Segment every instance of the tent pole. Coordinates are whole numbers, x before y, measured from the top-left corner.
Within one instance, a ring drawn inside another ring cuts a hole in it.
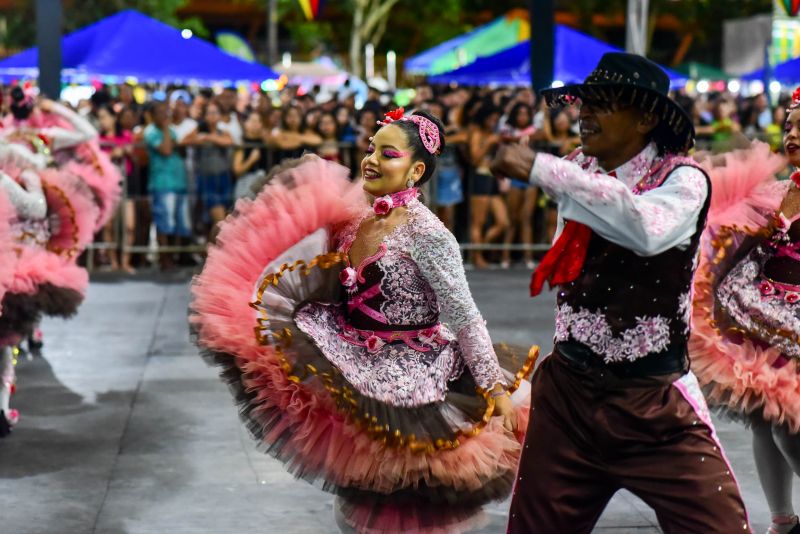
[[[62,7],[61,0],[36,0],[36,29],[38,52],[38,61],[39,75],[38,84],[41,92],[52,99],[60,98],[62,58],[61,45],[62,32],[61,28],[62,18]]]
[[[649,0],[627,0],[626,35],[626,50],[627,52],[645,56],[647,51],[648,20]]]
[[[277,0],[267,0],[267,65],[271,67],[277,62],[278,48],[277,21]]]
[[[537,90],[550,87],[554,80],[555,32],[555,15],[554,0],[530,0],[530,18],[531,36],[530,40],[531,50],[531,80],[533,89]]]

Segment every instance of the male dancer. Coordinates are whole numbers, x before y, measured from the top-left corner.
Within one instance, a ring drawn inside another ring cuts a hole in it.
[[[709,204],[710,186],[706,175],[688,158],[681,157],[695,142],[692,121],[668,96],[669,78],[657,65],[640,56],[610,52],[583,84],[542,91],[549,105],[580,103],[582,148],[564,160],[517,145],[501,148],[493,165],[495,174],[529,180],[558,201],[561,234],[535,273],[531,285],[532,294],[539,294],[545,281],[559,286],[554,351],[541,365],[533,379],[531,417],[510,512],[509,534],[589,533],[614,492],[626,488],[654,508],[664,533],[718,533],[749,532],[750,528],[737,483],[718,440],[694,375],[688,371],[687,355],[692,280],[699,241]]]

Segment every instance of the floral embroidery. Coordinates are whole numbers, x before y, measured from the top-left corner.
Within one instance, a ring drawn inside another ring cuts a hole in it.
[[[800,332],[800,307],[793,302],[797,297],[791,296],[787,302],[787,292],[779,293],[775,283],[765,279],[761,273],[762,265],[770,255],[765,252],[770,248],[759,246],[727,274],[716,290],[716,298],[722,310],[733,323],[748,333],[751,337],[765,342],[775,347],[788,356],[800,357],[800,346],[796,341],[796,337]]]
[[[404,325],[430,324],[438,319],[439,309],[436,294],[431,286],[423,277],[417,265],[406,255],[394,253],[383,258],[378,264],[384,273],[381,283],[381,291],[386,300],[381,304],[381,311],[387,318],[391,324]]]
[[[387,251],[375,264],[384,273],[379,287],[385,299],[380,308],[388,323],[387,327],[437,323],[440,319],[451,328],[442,327],[435,339],[457,339],[456,343],[447,343],[452,350],[450,366],[459,373],[464,364],[468,366],[478,386],[487,390],[504,380],[487,328],[474,302],[465,276],[460,249],[454,237],[434,214],[416,199],[407,204],[408,222],[397,227],[383,240]],[[340,251],[350,250],[361,222],[373,213],[370,209],[359,219],[338,230],[336,242]],[[403,346],[404,359],[415,353],[427,361],[430,353],[417,351],[403,343],[388,343],[370,356],[371,361],[397,354],[399,344]],[[346,350],[366,352],[365,348],[349,344]],[[444,349],[438,345],[431,353],[439,353]],[[444,384],[435,386],[436,391],[444,391]],[[423,332],[418,339],[427,345]],[[413,398],[431,398],[428,393]],[[341,346],[343,341],[337,336],[335,341]],[[402,387],[398,386],[399,396],[403,396]],[[316,339],[306,328],[301,326],[304,331]],[[313,328],[309,321],[304,321],[308,328]],[[407,365],[401,362],[395,365]]]
[[[442,401],[446,393],[448,382],[458,377],[463,369],[457,345],[452,343],[434,345],[427,353],[419,351],[402,342],[374,344],[375,351],[371,352],[365,347],[343,342],[339,335],[342,330],[338,324],[343,320],[341,306],[311,302],[299,308],[295,316],[296,325],[314,340],[315,344],[325,356],[361,394],[396,406],[411,407]]]
[[[556,320],[556,331],[555,342],[567,341],[570,337],[586,345],[599,355],[603,355],[605,363],[617,363],[625,361],[633,361],[651,354],[661,352],[669,346],[670,338],[670,319],[661,316],[647,317],[637,317],[635,327],[622,331],[619,336],[614,336],[611,327],[603,313],[591,311],[581,308],[576,311],[567,304],[563,304],[557,309]]]

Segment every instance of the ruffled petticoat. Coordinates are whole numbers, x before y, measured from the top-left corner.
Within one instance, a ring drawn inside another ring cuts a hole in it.
[[[74,261],[92,239],[97,210],[91,198],[91,192],[76,177],[51,169],[39,172],[48,207],[47,219],[43,221],[18,221],[13,206],[4,221],[12,238],[4,249],[11,260],[6,269],[12,273],[5,285],[0,318],[0,345],[16,344],[22,336],[28,335],[42,315],[64,317],[75,315],[88,287],[88,273]]]
[[[195,280],[191,322],[205,356],[224,369],[222,373],[232,388],[250,430],[268,452],[285,463],[289,471],[342,497],[342,511],[349,524],[362,533],[462,532],[479,524],[482,504],[507,497],[512,487],[524,430],[512,434],[504,429],[500,418],[492,418],[493,399],[476,391],[474,380],[459,358],[459,347],[445,327],[418,332],[412,347],[404,341],[381,340],[348,328],[341,302],[339,275],[344,265],[344,254],[330,250],[330,236],[325,229],[354,219],[365,205],[360,186],[349,183],[346,169],[313,159],[281,176],[253,201],[240,200],[218,236],[220,245],[211,250],[204,272]],[[522,388],[513,396],[520,430],[527,427],[528,400],[526,376],[532,369],[532,359],[511,363],[502,362],[509,382]]]
[[[730,416],[749,422],[752,418],[763,419],[776,424],[784,424],[794,432],[800,431],[800,384],[797,336],[800,332],[800,308],[791,302],[795,299],[762,275],[761,268],[765,259],[760,246],[774,231],[774,214],[780,205],[789,183],[775,182],[774,174],[786,164],[782,158],[771,154],[760,144],[753,150],[727,155],[727,166],[708,170],[712,180],[712,212],[709,216],[710,224],[704,235],[704,248],[695,278],[691,337],[689,347],[693,370],[702,386],[710,405]]]

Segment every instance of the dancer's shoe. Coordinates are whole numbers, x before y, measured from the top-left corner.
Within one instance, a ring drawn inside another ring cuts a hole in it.
[[[19,421],[19,413],[17,409],[10,409],[7,416],[4,410],[0,410],[0,438],[8,436],[13,428]]]

